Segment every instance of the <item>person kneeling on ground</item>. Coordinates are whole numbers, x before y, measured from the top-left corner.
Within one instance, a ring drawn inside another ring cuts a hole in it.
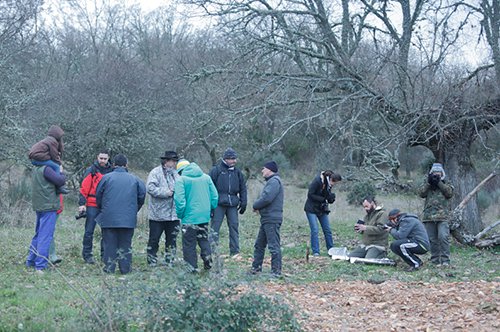
[[[390,247],[393,252],[400,257],[410,266],[406,271],[411,272],[418,270],[423,264],[422,260],[417,256],[428,252],[430,246],[428,236],[424,226],[417,216],[405,213],[401,213],[399,209],[394,209],[389,212],[389,217],[390,224],[386,226],[386,231],[390,233],[395,240],[391,243]]]

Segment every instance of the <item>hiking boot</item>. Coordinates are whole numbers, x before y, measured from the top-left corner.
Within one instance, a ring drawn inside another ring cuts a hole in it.
[[[203,262],[205,271],[206,270],[210,270],[212,267],[212,260],[210,259],[205,260]]]
[[[404,270],[407,272],[414,272],[419,270],[420,268],[420,266],[411,266],[407,268]]]
[[[248,272],[249,275],[256,275],[262,272],[262,269],[260,268],[254,268],[252,267]]]
[[[62,261],[62,259],[58,257],[58,258],[51,260],[50,262],[54,265],[60,264]]]
[[[84,262],[87,264],[95,264],[95,261],[93,257],[88,257],[90,258],[84,258]]]

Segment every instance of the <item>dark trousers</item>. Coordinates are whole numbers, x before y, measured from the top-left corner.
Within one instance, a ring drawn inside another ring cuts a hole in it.
[[[42,270],[46,268],[48,263],[49,251],[50,245],[52,241],[56,223],[56,218],[57,216],[56,211],[37,212],[36,213],[36,221],[35,234],[31,241],[28,255],[26,261],[26,265],[29,267],[33,267],[38,270]]]
[[[424,225],[430,240],[431,262],[435,264],[450,263],[450,232],[449,225],[447,221],[440,221],[436,222],[425,222]]]
[[[252,269],[256,271],[261,271],[265,253],[266,246],[268,247],[271,254],[271,270],[273,274],[281,274],[282,266],[282,256],[280,244],[280,224],[272,223],[266,223],[260,225],[259,231],[254,247],[254,260],[252,264]]]
[[[131,272],[132,254],[132,239],[134,232],[134,228],[102,228],[102,235],[104,247],[104,272],[109,273],[114,273],[117,261],[118,262],[120,273],[125,274]]]
[[[233,255],[238,254],[240,251],[239,245],[238,218],[238,211],[237,207],[223,206],[217,206],[217,208],[215,209],[213,218],[211,222],[212,233],[211,240],[212,243],[218,243],[220,230],[225,215],[226,217],[229,230],[229,244],[230,254]]]
[[[171,221],[161,221],[149,220],[149,225],[150,229],[149,236],[147,251],[147,260],[149,264],[157,263],[157,254],[159,247],[159,242],[161,237],[164,232],[165,234],[165,259],[166,263],[172,263],[176,255],[176,238],[179,232],[180,224],[179,220]]]
[[[86,215],[87,213],[85,224],[85,228],[83,240],[82,256],[85,261],[93,257],[93,238],[96,225],[95,219],[97,215],[99,210],[95,207],[86,207]],[[103,258],[103,241],[101,237],[100,249],[101,257],[101,261]]]
[[[400,240],[396,240],[391,243],[390,247],[393,252],[397,255],[401,257],[407,264],[413,267],[419,268],[423,264],[421,259],[416,254],[424,254],[428,251],[419,244],[408,239],[402,239]]]
[[[193,269],[197,269],[197,258],[196,245],[198,244],[201,251],[200,255],[202,259],[205,263],[211,261],[211,249],[208,237],[208,232],[209,226],[208,222],[203,224],[193,225],[183,225],[182,240],[183,257],[185,262],[187,262]]]

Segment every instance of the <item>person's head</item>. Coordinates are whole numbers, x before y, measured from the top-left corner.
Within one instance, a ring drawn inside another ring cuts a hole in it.
[[[389,212],[388,217],[389,221],[394,225],[397,225],[399,222],[399,218],[401,214],[401,211],[398,209],[394,209]]]
[[[235,150],[229,147],[230,148],[227,148],[223,154],[222,158],[225,164],[229,166],[229,167],[233,167],[236,165],[237,161],[237,154]]]
[[[117,167],[127,167],[128,162],[127,157],[123,154],[118,154],[114,157],[113,162],[114,166]]]
[[[108,164],[109,160],[109,154],[108,150],[103,149],[101,150],[100,150],[97,156],[97,161],[99,165],[99,166],[104,167]]]
[[[267,178],[278,172],[278,166],[276,162],[274,161],[269,161],[264,164],[264,165],[261,172],[264,178]]]
[[[377,203],[374,196],[373,195],[369,195],[363,198],[362,205],[365,211],[368,213],[369,213],[376,209]]]
[[[329,185],[332,186],[336,183],[342,181],[342,179],[341,175],[330,170],[325,170],[327,171],[322,172],[323,178],[326,184],[327,181]]]
[[[176,165],[179,160],[178,154],[174,151],[165,151],[164,155],[160,157],[161,159],[161,163],[164,168],[173,169],[177,168],[176,167]]]
[[[54,137],[57,141],[60,141],[64,135],[64,131],[63,130],[60,126],[56,125],[51,125],[51,126],[48,131],[48,136]]]
[[[176,168],[179,175],[182,175],[182,171],[191,163],[188,160],[184,159],[180,159],[177,163]]]
[[[440,163],[433,163],[433,164],[429,172],[429,174],[439,175],[440,179],[443,180],[444,180],[445,176],[445,172],[442,164]]]

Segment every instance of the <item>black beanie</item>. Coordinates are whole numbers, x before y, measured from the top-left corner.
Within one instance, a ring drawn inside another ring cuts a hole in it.
[[[278,172],[278,166],[275,161],[269,161],[264,164],[264,167],[270,170],[275,173]]]

